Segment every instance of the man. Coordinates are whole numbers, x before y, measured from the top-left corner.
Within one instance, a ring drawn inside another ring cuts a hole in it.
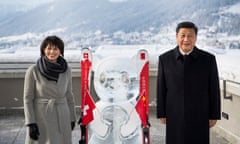
[[[195,46],[198,29],[193,22],[183,22],[178,24],[176,31],[176,38],[178,46],[175,48],[163,54],[159,58],[157,85],[157,118],[160,118],[162,123],[166,124],[166,144],[209,144],[209,128],[213,127],[220,118],[220,94],[218,72],[215,56],[209,53],[199,49]]]

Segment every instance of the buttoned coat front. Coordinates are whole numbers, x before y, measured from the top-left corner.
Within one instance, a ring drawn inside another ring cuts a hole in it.
[[[26,71],[24,87],[24,106],[25,120],[25,124],[35,123],[39,126],[40,136],[38,141],[35,141],[30,138],[28,134],[28,128],[26,138],[25,144],[71,144],[71,121],[76,121],[74,103],[74,99],[72,91],[72,84],[71,71],[69,67],[66,72],[59,74],[59,78],[57,82],[48,80],[42,75],[36,65],[33,65]]]
[[[159,57],[158,73],[157,84],[157,118],[167,118],[166,127],[166,144],[209,144],[209,119],[220,119],[220,98],[219,81],[216,61],[215,56],[209,53],[194,47],[193,51],[185,58],[180,54],[178,46],[176,48],[167,52],[163,54]]]

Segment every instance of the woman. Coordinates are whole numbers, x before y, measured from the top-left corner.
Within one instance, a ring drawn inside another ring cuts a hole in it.
[[[30,66],[26,72],[24,86],[24,102],[25,124],[27,125],[26,144],[71,144],[71,131],[74,127],[76,118],[75,114],[74,101],[74,97],[72,91],[72,85],[71,70],[68,66],[66,61],[63,57],[64,53],[64,44],[62,40],[56,36],[48,36],[42,43],[40,47],[41,55],[36,64]]]

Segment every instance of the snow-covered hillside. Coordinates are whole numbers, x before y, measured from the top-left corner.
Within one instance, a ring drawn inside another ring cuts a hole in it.
[[[218,13],[221,9],[236,4],[239,0],[200,0],[197,2],[190,0],[172,0],[170,4],[167,0],[147,0],[149,1],[141,0],[128,0],[120,2],[117,2],[105,0],[71,0],[67,1],[63,0],[56,0],[49,3],[43,4],[15,16],[11,15],[11,16],[1,21],[0,26],[5,28],[0,30],[0,36],[22,34],[26,32],[43,32],[58,28],[67,28],[68,33],[85,32],[94,32],[99,30],[105,33],[112,33],[118,31],[130,32],[139,31],[146,31],[153,27],[156,33],[163,27],[181,19],[189,19],[195,21],[197,25],[202,27],[207,26],[211,26],[217,23],[221,16]],[[233,19],[230,19],[231,22]]]
[[[70,49],[84,45],[97,46],[104,44],[162,44],[163,40],[174,44],[174,33],[176,25],[179,21],[190,20],[196,23],[203,32],[202,34],[213,41],[218,39],[218,35],[226,34],[226,37],[235,37],[240,34],[240,29],[238,28],[240,21],[240,5],[238,0],[199,0],[197,3],[191,0],[172,0],[170,4],[167,0],[125,0],[121,1],[117,0],[71,0],[67,1],[63,0],[50,0],[49,2],[26,8],[21,10],[18,5],[10,4],[1,5],[5,9],[1,9],[0,20],[0,39],[6,39],[13,36],[21,37],[29,34],[36,37],[29,37],[26,39],[17,40],[19,39],[5,41],[0,40],[0,53],[8,51],[2,49],[31,46],[34,47],[38,46],[40,41],[48,34],[56,34],[62,37]],[[13,9],[10,13],[8,9]]]
[[[173,0],[170,2],[167,0],[91,0],[51,0],[40,3],[28,4],[15,0],[7,2],[0,1],[0,6],[1,10],[0,17],[0,61],[35,61],[39,56],[39,46],[42,40],[48,35],[58,35],[64,40],[66,49],[66,58],[70,61],[79,61],[80,51],[82,47],[89,46],[94,50],[103,45],[148,45],[164,50],[172,48],[176,46],[175,37],[175,28],[178,22],[186,20],[194,21],[199,28],[197,46],[213,53],[217,55],[217,57],[221,57],[220,64],[222,68],[227,67],[228,61],[223,56],[231,55],[231,69],[240,71],[239,66],[235,62],[239,61],[240,51],[240,31],[239,27],[240,21],[240,0],[201,0],[197,1],[187,0]],[[152,62],[156,63],[156,57],[163,51],[151,50]],[[231,53],[238,55],[239,56],[232,56]]]

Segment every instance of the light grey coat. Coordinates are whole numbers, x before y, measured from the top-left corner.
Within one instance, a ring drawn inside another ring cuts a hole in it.
[[[76,121],[76,118],[74,104],[74,97],[72,91],[72,83],[71,70],[69,67],[66,72],[60,74],[58,81],[50,81],[43,77],[36,65],[31,65],[26,72],[24,86],[24,106],[25,120],[25,124],[35,123],[39,126],[40,136],[38,141],[31,140],[28,133],[28,129],[27,127],[26,139],[25,144],[71,144],[71,121]]]

